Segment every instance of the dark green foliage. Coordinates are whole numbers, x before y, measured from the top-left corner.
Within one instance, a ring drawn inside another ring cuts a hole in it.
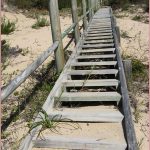
[[[146,67],[140,60],[136,59],[132,59],[132,66],[133,76],[136,77],[141,77],[139,76],[143,77],[146,77],[146,72],[147,68]]]
[[[48,9],[49,1],[50,0],[13,0],[15,1],[10,2],[12,1],[9,2],[15,5],[19,8],[24,9],[36,8],[43,9]],[[71,8],[71,0],[58,0],[59,7],[60,11],[62,8]],[[80,5],[81,1],[82,0],[77,0],[78,4],[78,6]]]
[[[10,20],[5,18],[5,17],[2,18],[1,27],[1,33],[4,34],[9,34],[13,32],[16,28],[16,25],[15,27],[16,23],[15,22],[11,22]]]
[[[132,20],[139,21],[142,19],[142,16],[137,15],[133,17]]]

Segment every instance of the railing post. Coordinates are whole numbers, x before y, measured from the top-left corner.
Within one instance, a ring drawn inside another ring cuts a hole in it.
[[[91,13],[93,19],[94,11],[94,1],[96,0],[91,0]]]
[[[73,23],[76,23],[76,25],[74,29],[75,39],[75,43],[77,44],[79,40],[80,36],[79,28],[78,17],[77,4],[77,0],[71,0],[72,14]]]
[[[87,21],[86,17],[87,19],[86,14],[86,0],[82,0],[82,3],[83,15],[85,15],[83,19],[83,29],[86,30],[87,28]]]
[[[59,13],[58,4],[58,0],[49,0],[49,10],[50,18],[51,26],[52,36],[53,42],[58,41],[59,41],[59,45],[55,52],[55,56],[57,71],[59,73],[61,72],[64,66],[65,62],[63,47],[63,45],[61,35],[61,29],[60,22]]]
[[[89,11],[88,22],[89,20],[89,23],[92,18],[92,4],[91,0],[88,0],[88,7]]]

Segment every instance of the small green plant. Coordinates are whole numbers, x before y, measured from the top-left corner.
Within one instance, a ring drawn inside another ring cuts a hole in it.
[[[1,49],[2,63],[2,70],[5,70],[6,68],[10,63],[9,59],[8,58],[10,50],[10,46],[8,42],[6,40],[2,40],[1,43]]]
[[[132,67],[133,77],[136,78],[134,77],[138,78],[137,77],[145,78],[147,75],[147,70],[146,72],[147,68],[146,67],[140,60],[136,59],[132,59]]]
[[[21,55],[25,56],[25,55],[29,53],[29,48],[23,48],[25,49],[21,49]]]
[[[139,21],[142,19],[142,16],[137,15],[133,17],[132,20]]]
[[[47,19],[43,17],[37,16],[36,19],[37,19],[35,24],[32,25],[32,28],[37,29],[41,28],[39,27],[49,26],[49,23]]]
[[[122,31],[121,33],[121,37],[124,38],[131,38],[127,35],[129,34],[125,31]]]
[[[2,19],[1,28],[1,33],[4,34],[9,34],[13,32],[14,30],[15,32],[16,26],[16,22],[11,21],[4,16]]]
[[[38,137],[41,133],[43,131],[47,129],[48,129],[53,132],[60,134],[62,134],[56,129],[58,128],[62,128],[63,126],[63,124],[68,125],[72,127],[72,129],[79,129],[79,125],[76,123],[68,123],[65,121],[73,121],[71,120],[66,118],[62,118],[62,116],[60,115],[56,115],[51,118],[49,116],[45,110],[43,109],[42,109],[39,114],[40,118],[39,116],[40,121],[35,122],[31,123],[28,124],[29,129],[29,133],[31,133],[31,131],[37,127],[42,126],[42,127],[39,132],[38,135]]]
[[[141,138],[138,142],[137,144],[138,148],[138,150],[142,150],[142,146],[144,138]]]

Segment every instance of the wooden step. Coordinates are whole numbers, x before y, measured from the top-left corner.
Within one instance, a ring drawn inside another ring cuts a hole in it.
[[[95,40],[108,39],[113,39],[113,36],[109,35],[110,36],[104,36],[92,37],[85,37],[85,40]]]
[[[118,109],[112,107],[114,106],[112,105],[108,107],[103,105],[98,105],[96,106],[79,106],[76,108],[71,108],[63,107],[59,109],[55,108],[49,113],[49,117],[52,118],[57,115],[58,116],[54,119],[58,120],[59,116],[62,116],[62,118],[67,118],[73,120],[71,121],[86,122],[121,122],[123,118],[123,116],[119,111]]]
[[[86,37],[90,37],[99,36],[112,35],[112,33],[96,33],[94,34],[87,34]]]
[[[113,52],[114,54],[115,48],[105,48],[103,49],[94,49],[82,50],[78,50],[78,53],[90,53],[103,52]]]
[[[42,150],[49,150],[52,148],[56,150],[57,149],[67,149],[73,150],[71,149],[86,150],[125,150],[127,146],[126,143],[121,123],[78,123],[79,129],[71,130],[68,125],[66,125],[67,128],[59,128],[60,134],[56,133],[53,132],[48,129],[42,132],[43,137],[44,135],[44,140],[39,137],[39,138],[33,141],[33,146],[34,146],[33,150],[37,150],[37,148],[48,148]],[[63,126],[65,126],[64,122]]]
[[[119,93],[115,92],[64,92],[60,95],[62,96],[56,97],[55,96],[55,100],[60,101],[94,101],[92,102],[97,101],[104,101],[102,102],[109,101],[114,101],[119,102],[121,98],[121,95]]]
[[[104,55],[81,55],[76,57],[76,59],[93,59],[106,58],[115,58],[116,56],[116,54],[106,54]]]
[[[95,31],[87,31],[88,35],[89,34],[102,33],[112,33],[112,30],[110,28],[109,30],[105,30]]]
[[[76,62],[71,64],[72,67],[79,66],[115,66],[117,63],[117,61],[103,61],[99,62]]]
[[[106,48],[110,47],[114,47],[114,43],[108,43],[104,44],[90,44],[82,45],[81,47],[85,49],[86,48],[101,48],[106,47]]]
[[[115,40],[111,39],[107,39],[109,40],[94,40],[88,41],[84,41],[84,44],[91,44],[104,43],[111,43]]]
[[[89,29],[88,27],[87,32],[100,32],[109,30],[113,30],[112,29],[111,27],[104,27],[106,28],[93,29]]]
[[[110,28],[112,26],[110,25],[102,25],[98,26],[89,26],[89,29],[93,29],[106,28]]]
[[[90,87],[94,86],[95,87],[104,86],[108,87],[109,86],[115,86],[117,89],[119,82],[119,81],[115,79],[104,79],[102,80],[67,80],[62,82],[62,84],[66,87],[82,87],[82,86],[86,87]]]
[[[115,75],[119,74],[118,73],[118,70],[116,69],[103,69],[99,70],[72,70],[65,73],[68,75],[87,75],[91,74],[92,75],[100,75],[108,74],[112,75],[110,74]]]

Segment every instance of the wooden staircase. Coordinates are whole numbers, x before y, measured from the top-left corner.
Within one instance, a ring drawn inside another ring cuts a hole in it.
[[[59,116],[63,119],[67,118],[69,122],[78,122],[81,128],[79,131],[69,132],[69,134],[67,130],[62,130],[63,134],[58,134],[48,131],[48,130],[43,133],[45,140],[43,140],[38,137],[29,137],[25,139],[24,144],[21,149],[27,150],[26,143],[28,139],[32,140],[32,146],[36,148],[50,148],[73,149],[108,150],[125,150],[127,146],[126,141],[124,136],[124,132],[123,128],[122,121],[124,117],[120,109],[120,103],[122,99],[122,95],[119,88],[120,82],[118,73],[119,73],[118,61],[116,55],[116,50],[114,41],[114,37],[112,27],[112,18],[110,8],[100,8],[95,14],[91,22],[88,27],[87,31],[82,36],[80,40],[65,66],[61,74],[43,107],[47,112],[50,118],[54,118],[56,116]],[[57,121],[57,117],[55,118]]]

